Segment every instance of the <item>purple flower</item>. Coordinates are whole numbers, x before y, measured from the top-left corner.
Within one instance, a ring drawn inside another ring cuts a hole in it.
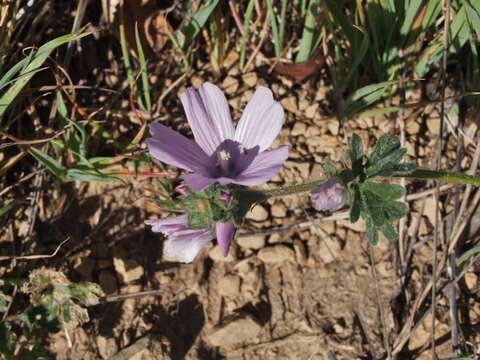
[[[272,150],[267,150],[279,133],[283,124],[284,114],[282,106],[273,99],[272,91],[264,87],[258,87],[245,109],[235,130],[231,117],[227,101],[222,91],[213,84],[205,83],[197,90],[190,88],[180,96],[186,115],[194,136],[195,142],[159,123],[150,124],[151,138],[147,139],[150,154],[157,160],[190,171],[182,177],[193,191],[199,191],[216,182],[223,185],[232,183],[247,186],[261,185],[277,174],[288,155],[289,146],[282,146]]]
[[[192,262],[202,248],[214,238],[211,229],[207,228],[203,229],[192,229],[188,227],[188,215],[179,215],[181,216],[170,217],[158,220],[147,220],[145,223],[152,226],[152,231],[162,233],[167,236],[167,240],[164,246],[164,257],[175,259],[181,262],[188,263]],[[217,240],[222,253],[227,256],[229,247],[235,233],[234,225],[230,220],[222,223],[217,223],[216,228]]]
[[[347,193],[346,188],[342,180],[338,177],[331,177],[324,183],[310,192],[314,208],[319,211],[334,211],[338,210],[344,206],[346,201]]]

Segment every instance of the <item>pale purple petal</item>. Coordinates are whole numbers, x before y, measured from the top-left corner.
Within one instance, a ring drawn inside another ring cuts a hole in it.
[[[150,126],[152,137],[146,140],[150,154],[156,159],[160,161],[180,168],[205,174],[209,173],[210,158],[205,153],[197,144],[175,131],[159,123],[152,123]]]
[[[340,209],[345,206],[347,195],[347,191],[345,185],[341,179],[337,177],[331,177],[324,183],[313,190],[310,193],[314,208],[319,211],[336,211]]]
[[[261,152],[270,147],[274,140],[278,135],[281,130],[284,120],[284,112],[282,106],[277,102],[273,98],[272,92],[268,88],[262,87],[258,87],[256,91],[250,100],[245,109],[237,126],[235,134],[235,140],[241,143],[245,148],[249,149],[258,145]]]
[[[288,153],[290,146],[286,145],[275,149],[262,152],[254,159],[250,166],[232,181],[237,184],[248,186],[260,185],[268,181],[277,174],[288,157]]]
[[[231,242],[233,240],[235,233],[235,227],[232,221],[229,220],[224,222],[216,222],[216,235],[218,244],[224,256],[227,256],[228,254]]]
[[[188,263],[192,262],[203,247],[210,242],[213,238],[211,231],[208,229],[202,229],[198,230],[194,229],[188,229],[176,233],[168,238],[164,245],[163,255],[167,258],[174,259],[181,262]]]
[[[152,232],[158,232],[165,234],[163,235],[168,235],[174,232],[181,230],[186,229],[188,225],[188,217],[186,214],[184,215],[169,217],[163,219],[151,220],[145,220],[145,224],[152,226]]]
[[[204,176],[200,174],[196,173],[190,173],[182,176],[186,183],[189,188],[196,192],[201,191],[206,187],[214,183],[218,180],[217,179]]]
[[[234,129],[227,100],[221,90],[213,84],[206,83],[201,86],[198,92],[194,88],[190,88],[180,96],[186,115],[196,141],[207,155],[212,155],[224,139],[232,139],[234,136]]]

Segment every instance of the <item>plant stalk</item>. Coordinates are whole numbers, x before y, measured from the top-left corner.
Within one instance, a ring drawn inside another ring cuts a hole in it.
[[[455,172],[439,171],[423,169],[418,169],[408,175],[402,175],[396,176],[402,178],[408,178],[424,180],[430,180],[430,179],[452,184],[480,186],[480,177]],[[268,198],[271,198],[292,195],[297,193],[308,192],[319,186],[327,180],[325,179],[319,179],[299,184],[291,185],[271,190],[266,190],[261,192]]]

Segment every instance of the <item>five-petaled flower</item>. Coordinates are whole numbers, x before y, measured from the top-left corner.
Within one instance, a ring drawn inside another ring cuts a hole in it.
[[[204,83],[198,91],[190,88],[180,96],[186,115],[194,136],[195,142],[159,123],[150,124],[152,137],[146,140],[150,153],[156,160],[190,171],[182,177],[193,191],[200,191],[216,182],[222,185],[233,184],[251,186],[263,184],[276,175],[287,158],[289,146],[281,146],[272,150],[267,150],[280,132],[284,119],[283,107],[273,99],[272,91],[264,87],[258,87],[245,109],[235,130],[231,117],[227,101],[221,90],[213,84]],[[164,250],[164,256],[183,262],[191,262],[205,244],[215,238],[211,228],[193,229],[188,227],[188,214],[159,220],[150,220],[145,223],[151,225],[153,231],[162,233],[168,237]],[[235,233],[235,227],[231,219],[215,223],[215,234],[222,253],[226,256]],[[228,196],[224,200],[227,204],[230,200]]]
[[[235,130],[231,117],[227,101],[222,91],[213,84],[205,83],[197,90],[190,88],[180,96],[190,126],[194,136],[195,142],[159,123],[151,123],[150,128],[152,137],[146,140],[151,155],[157,160],[190,171],[182,177],[193,191],[199,191],[216,182],[222,185],[235,184],[250,186],[263,184],[275,176],[288,156],[289,146],[281,146],[275,149],[267,150],[278,135],[284,122],[284,112],[282,106],[274,99],[271,91],[264,87],[258,87],[245,109]]]

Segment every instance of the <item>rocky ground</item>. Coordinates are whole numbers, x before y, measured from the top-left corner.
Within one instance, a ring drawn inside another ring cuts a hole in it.
[[[60,188],[51,185],[40,193],[38,218],[35,227],[36,254],[53,248],[68,235],[70,239],[56,258],[44,262],[62,269],[74,281],[97,281],[108,296],[102,304],[90,308],[91,321],[71,334],[73,347],[69,349],[63,332],[52,337],[51,350],[60,359],[317,359],[321,360],[383,358],[385,354],[379,308],[384,310],[388,341],[394,345],[399,327],[396,311],[408,313],[416,296],[431,276],[431,237],[434,221],[434,196],[423,182],[408,182],[410,214],[405,224],[404,245],[412,237],[417,237],[406,306],[398,307],[394,302],[401,288],[400,267],[395,244],[382,239],[374,251],[376,277],[375,281],[362,221],[352,226],[342,212],[333,216],[313,212],[308,197],[295,196],[258,205],[249,213],[248,219],[228,257],[224,259],[213,243],[203,250],[193,264],[180,264],[162,259],[162,236],[151,231],[142,221],[169,215],[151,202],[156,186],[155,179],[131,179],[127,182],[67,184]],[[241,76],[233,71],[218,84],[226,91],[236,120],[257,85],[262,84],[271,88],[286,110],[286,123],[277,144],[292,144],[290,156],[282,171],[269,186],[274,186],[322,176],[321,166],[327,158],[341,165],[349,136],[356,131],[367,145],[386,132],[398,134],[404,126],[408,156],[420,166],[430,166],[439,130],[438,104],[420,104],[405,110],[402,123],[398,115],[360,118],[341,124],[328,107],[329,88],[317,79],[302,87],[286,80],[272,82],[258,71]],[[480,305],[475,302],[479,287],[477,273],[469,272],[460,287],[465,299],[462,310],[472,330],[464,335],[473,343],[480,343],[479,328]],[[197,75],[186,79],[174,91],[165,111],[164,123],[189,134],[177,95],[189,84],[197,85],[209,77]],[[429,359],[428,351],[431,321],[427,315],[411,338],[402,358]],[[439,354],[450,354],[448,304],[444,297],[438,303],[437,337]],[[470,119],[465,128],[465,143],[467,154],[461,162],[465,170],[470,164],[477,124]],[[454,140],[442,165],[452,168],[454,162]],[[451,187],[442,187],[444,203],[449,204]],[[410,93],[407,102],[419,102],[420,93]],[[446,204],[442,210],[447,219],[453,208]],[[456,119],[452,115],[450,127],[454,128]],[[153,163],[149,169],[159,170]],[[4,238],[1,246],[9,246]],[[167,169],[175,176],[175,169]]]

